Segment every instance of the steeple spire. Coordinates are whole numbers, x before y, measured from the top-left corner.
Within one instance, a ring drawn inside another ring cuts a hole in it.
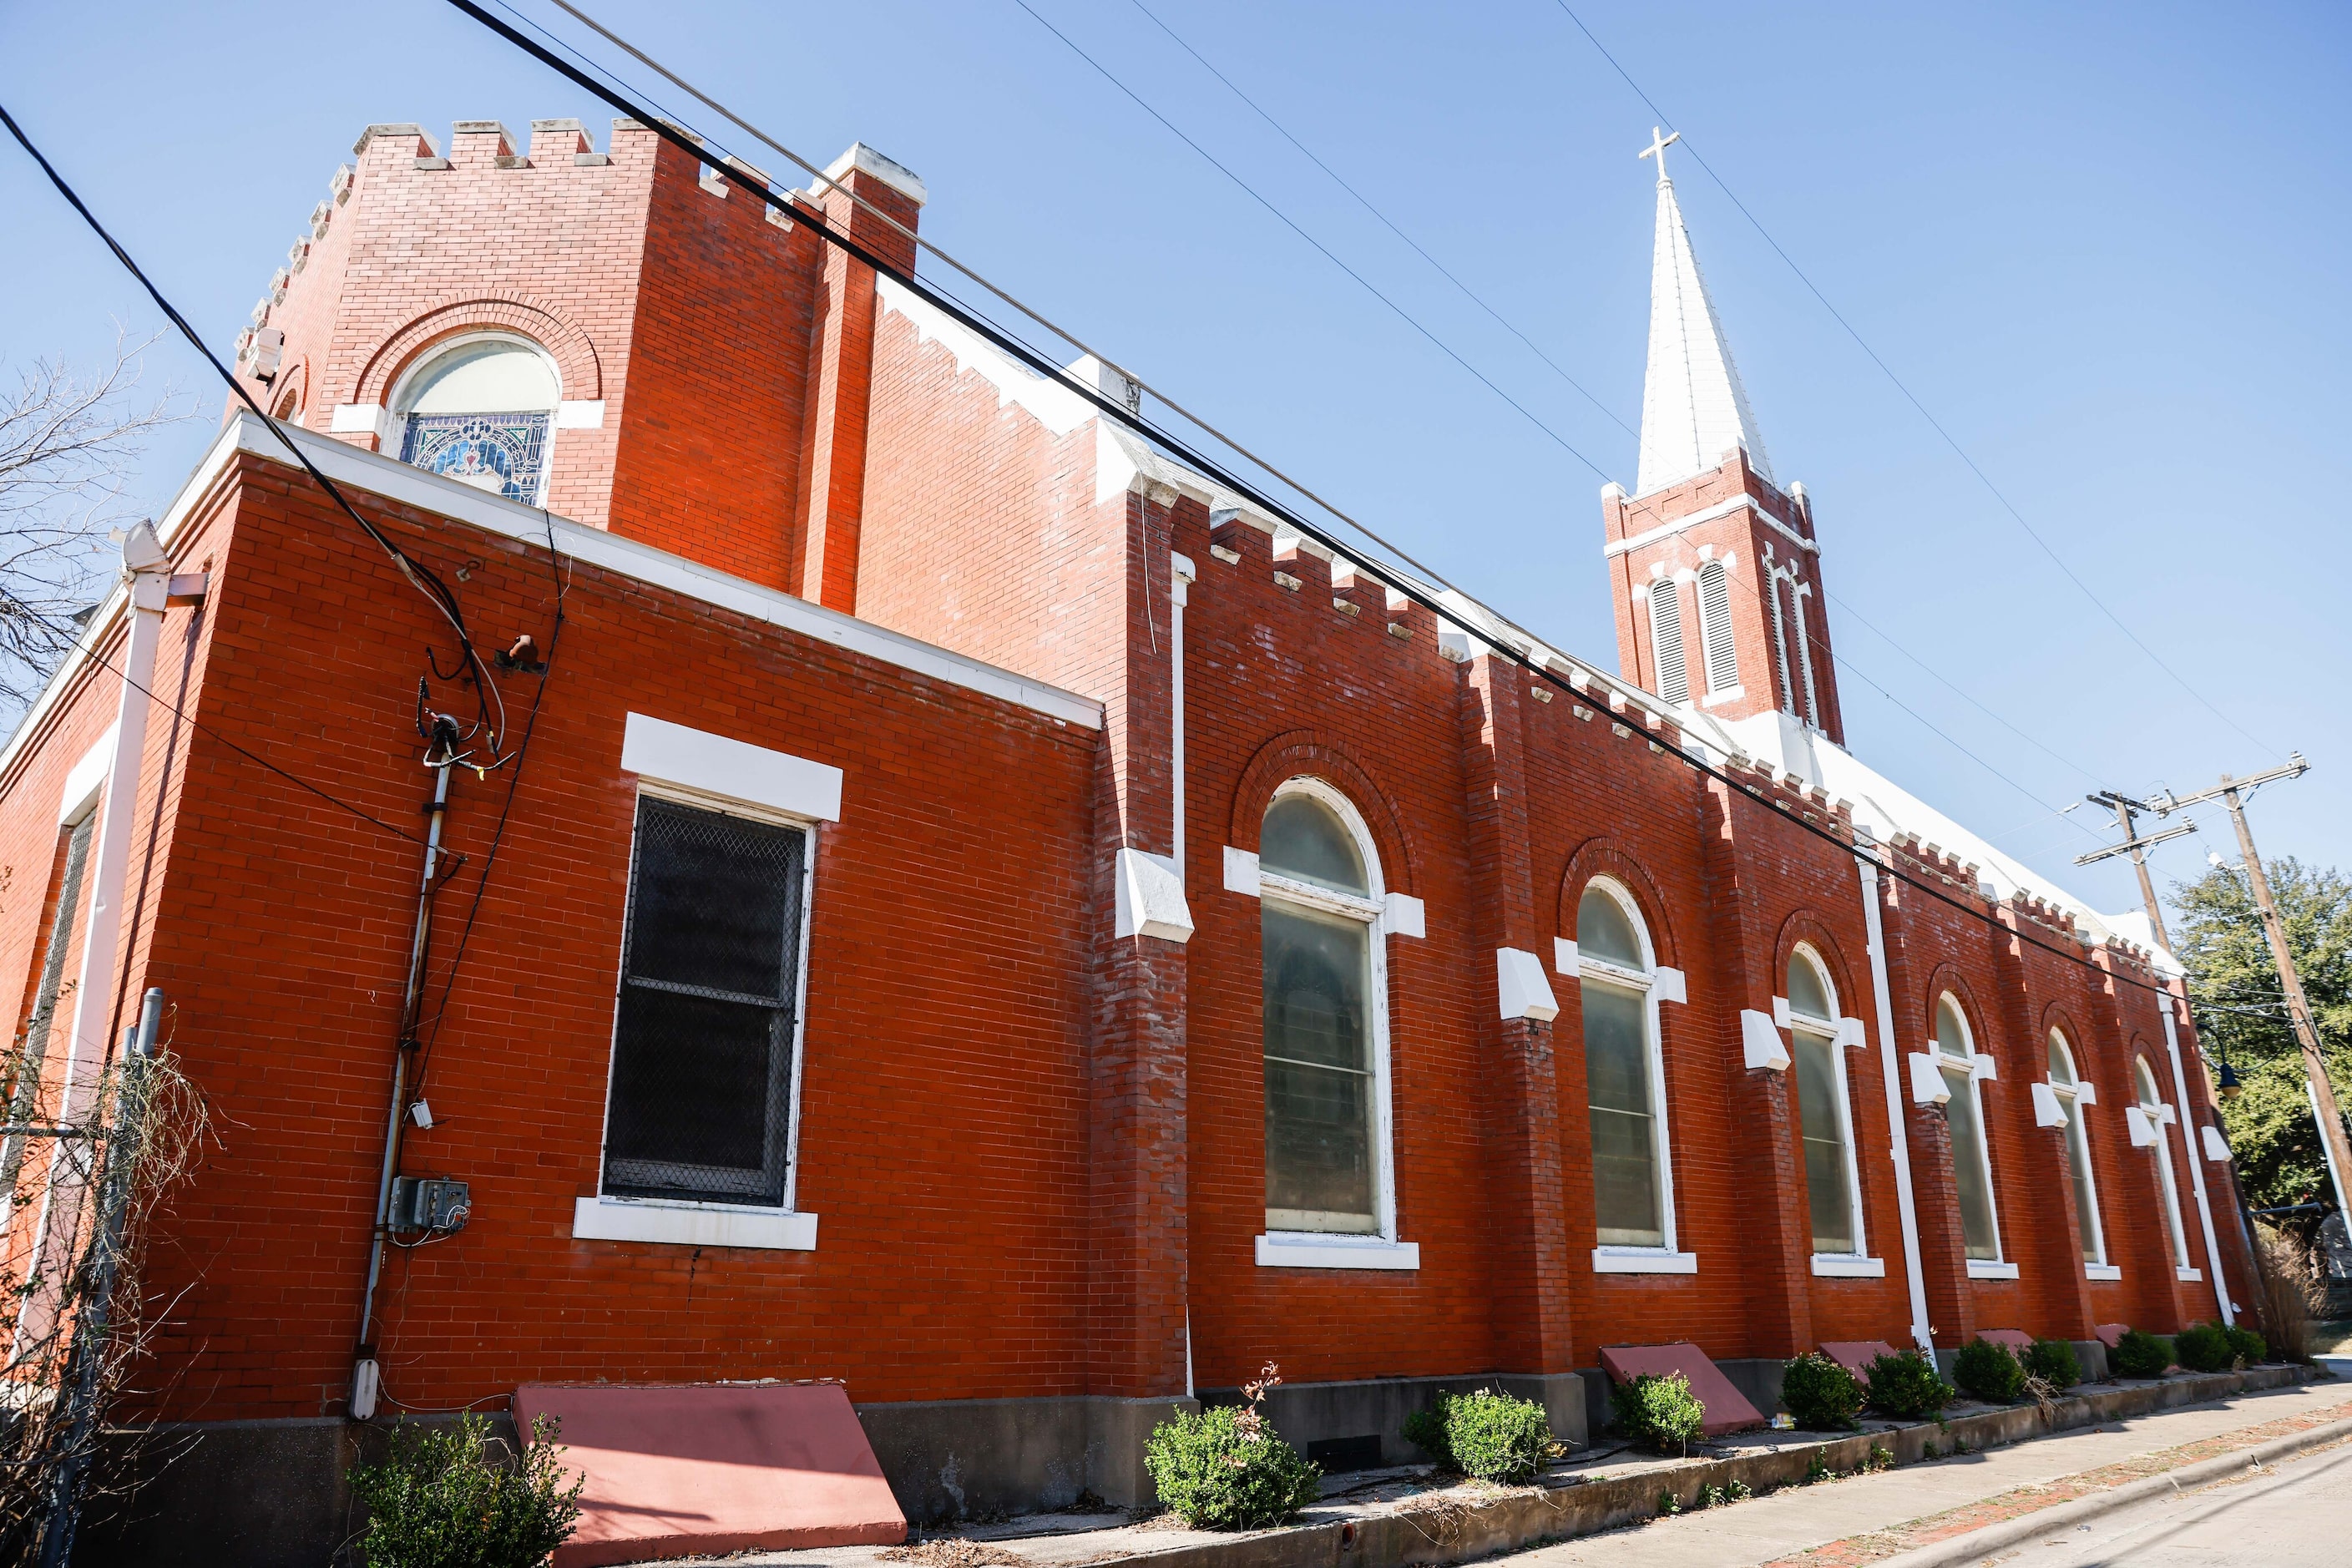
[[[1762,438],[1699,270],[1665,165],[1664,152],[1680,135],[1663,135],[1654,127],[1654,142],[1639,156],[1657,159],[1658,171],[1652,310],[1636,493],[1649,494],[1717,468],[1733,447],[1744,449],[1751,468],[1769,482],[1771,474]]]

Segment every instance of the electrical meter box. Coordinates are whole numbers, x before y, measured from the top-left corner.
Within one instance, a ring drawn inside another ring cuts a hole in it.
[[[460,1180],[429,1177],[397,1177],[393,1184],[388,1225],[394,1232],[453,1232],[463,1228],[470,1216],[470,1196],[467,1184]]]

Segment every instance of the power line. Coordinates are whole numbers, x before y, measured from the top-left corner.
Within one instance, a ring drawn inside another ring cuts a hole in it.
[[[795,203],[754,172],[727,162],[694,133],[650,113],[635,100],[539,45],[471,0],[449,0],[450,4],[556,73],[635,119],[689,158],[735,177],[747,193],[803,225],[835,248],[944,312],[1037,374],[1060,385],[1110,420],[1160,445],[1210,480],[1228,488],[1307,539],[1336,553],[1350,554],[1328,530],[1309,521],[1171,433],[1084,383],[984,318]],[[1895,864],[1892,858],[1787,809],[1762,790],[1642,721],[1635,704],[1612,714],[1613,721],[1657,746],[1660,753],[1765,808],[1790,827],[1869,864],[1890,878],[2003,934],[2106,980],[2120,980],[2165,999],[2173,994],[2164,986],[2097,965],[2077,952],[2010,926]],[[1408,600],[1440,616],[1449,614],[1439,590],[1459,593],[1439,577],[1434,586],[1382,563],[1366,563]],[[1495,655],[1580,702],[1588,695],[1546,659],[1502,642],[1491,643]],[[1603,675],[1603,685],[1621,686]]]
[[[1501,313],[1299,139],[1140,0],[1129,0],[1136,9],[1233,93],[1233,94],[1470,300],[1517,339],[1559,376],[1606,416],[1638,441],[1639,432],[1574,377],[1528,334]]]
[[[1974,475],[1989,493],[2085,597],[2157,667],[2216,717],[2258,745],[2269,747],[2273,743],[2253,734],[2181,676],[2128,626],[2059,554],[1991,479],[1985,470],[1824,294],[1683,133],[1681,144],[1813,296]],[[1671,126],[1675,123],[1582,21],[1565,0],[1554,0],[1557,5],[1659,121]]]
[[[455,594],[433,570],[407,555],[392,539],[366,520],[288,434],[260,408],[244,386],[217,357],[34,143],[4,105],[0,105],[0,121],[60,194],[240,401],[277,436],[298,463],[365,535],[385,552],[407,581],[436,607],[454,630],[460,647],[463,671],[471,671],[476,687],[478,728],[488,727],[493,752],[499,749],[504,733],[504,706],[482,660],[478,658]],[[488,712],[494,705],[499,712],[494,721]]]
[[[1504,317],[1440,262],[1431,253],[1396,224],[1372,202],[1304,143],[1269,112],[1245,92],[1189,42],[1171,28],[1141,0],[1129,0],[1135,8],[1217,79],[1302,154],[1311,162],[1344,191],[1412,248],[1465,296],[1527,344],[1534,352],[1564,380],[1631,435],[1639,435],[1579,383],[1538,347],[1522,331]],[[1837,662],[1846,664],[1864,684],[1878,691],[1880,695],[1986,771],[2038,805],[2055,816],[2063,816],[2018,782],[1991,764],[1977,753],[1958,742],[1940,727],[1935,724],[1896,697],[1885,686],[1856,668],[1852,667],[1850,660],[1841,659]],[[2009,721],[1998,714],[1927,665],[1894,639],[1853,612],[1840,600],[1840,605],[1858,621],[1910,661],[1927,672],[1944,685],[1951,689],[2028,742],[2096,782],[2098,776],[2061,757],[2045,745],[2026,734]],[[1057,29],[1052,28],[1051,24],[1045,24],[1042,17],[1036,18],[1045,25],[1091,65],[1111,80],[1137,102],[1143,107],[1165,126],[1182,139],[1197,152],[1202,152],[1203,157],[1209,157],[1209,161],[1235,180],[1235,184],[1241,184],[1237,176],[1234,176],[1231,172],[1200,148],[1199,144],[1178,130],[1130,89],[1114,77],[1096,60],[1080,49]],[[1243,188],[1272,210],[1271,205],[1265,202],[1265,198],[1244,184]],[[1015,4],[1020,5],[1034,16],[1037,14],[1028,6],[1027,0],[1015,0]],[[1296,224],[1291,224],[1293,229],[1304,234]],[[1331,256],[1330,252],[1326,248],[1324,254]],[[1355,276],[1352,268],[1349,268],[1351,276]],[[1830,651],[1825,647],[1822,650],[1826,654]],[[1332,256],[1332,259],[1337,262],[1339,258]],[[1318,243],[1318,249],[1325,248]],[[1346,263],[1339,263],[1344,268]],[[1284,221],[1288,222],[1286,216]]]
[[[1292,218],[1039,13],[1025,0],[1012,1],[1107,80],[1282,223],[1451,359],[1604,481],[1612,477],[1549,425],[1541,419]]]

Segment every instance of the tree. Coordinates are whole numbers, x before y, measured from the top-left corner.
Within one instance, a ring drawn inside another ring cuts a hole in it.
[[[107,536],[134,516],[125,494],[125,475],[156,428],[194,416],[194,403],[167,387],[151,399],[139,396],[143,352],[156,341],[119,335],[110,361],[92,375],[78,375],[62,360],[37,359],[18,373],[14,386],[0,385],[0,730],[14,721],[75,641],[89,606],[100,598],[113,563]]]
[[[2305,1093],[2303,1055],[2285,1011],[2280,982],[2242,871],[2219,867],[2194,883],[2176,884],[2172,899],[2182,916],[2178,953],[2189,969],[2189,989],[2205,1048],[2236,1068],[2244,1090],[2221,1109],[2247,1200],[2259,1208],[2330,1198],[2324,1155]],[[2264,863],[2339,1100],[2352,1088],[2352,881],[2333,869],[2310,868],[2288,858]]]

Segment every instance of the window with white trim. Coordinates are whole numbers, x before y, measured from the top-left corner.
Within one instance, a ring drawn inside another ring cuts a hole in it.
[[[2096,1268],[2106,1265],[2103,1222],[2098,1209],[2095,1178],[2088,1150],[2082,1087],[2069,1043],[2061,1029],[2053,1027],[2049,1033],[2048,1083],[2066,1119],[2064,1134],[2078,1222],[2078,1238],[2083,1262]]]
[[[2002,1258],[1992,1179],[1975,1065],[1978,1056],[1969,1022],[1957,999],[1948,993],[1938,998],[1936,1018],[1937,1061],[1950,1096],[1944,1109],[1949,1133],[1958,1199],[1961,1214],[1965,1258],[1970,1261],[2000,1262]]]
[[[1269,1233],[1394,1238],[1386,1031],[1383,892],[1376,852],[1359,814],[1344,795],[1317,779],[1297,778],[1280,786],[1263,820],[1259,858],[1263,967],[1265,1179],[1265,1226]]]
[[[500,333],[475,333],[440,348],[403,376],[391,403],[398,426],[400,460],[528,505],[540,505],[552,427],[560,399],[560,379],[552,359],[534,342]]]
[[[1848,1087],[1839,1038],[1834,986],[1815,952],[1801,943],[1791,954],[1786,975],[1795,1083],[1799,1106],[1800,1139],[1808,1191],[1813,1250],[1816,1255],[1859,1256],[1864,1252],[1858,1176],[1853,1154]]]
[[[1709,695],[1727,691],[1740,683],[1734,643],[1727,567],[1720,560],[1702,563],[1696,576],[1705,673]]]
[[[2136,1090],[2139,1108],[2150,1122],[2155,1137],[2148,1149],[2159,1173],[2168,1237],[2176,1269],[2187,1269],[2192,1265],[2187,1246],[2169,1149],[2169,1127],[2163,1115],[2165,1108],[2153,1073],[2144,1057],[2136,1057],[2134,1063]]]
[[[1580,895],[1576,938],[1588,1095],[1597,1243],[1601,1248],[1674,1251],[1675,1238],[1654,952],[1638,908],[1624,888],[1608,878],[1593,878]]]
[[[1658,695],[1669,702],[1686,703],[1690,698],[1687,658],[1685,651],[1678,584],[1669,576],[1653,581],[1648,597],[1653,661]]]
[[[668,799],[647,789],[639,796],[608,1097],[602,1189],[604,1195],[782,1208],[791,1198],[804,935],[813,870],[813,829],[803,825]]]

